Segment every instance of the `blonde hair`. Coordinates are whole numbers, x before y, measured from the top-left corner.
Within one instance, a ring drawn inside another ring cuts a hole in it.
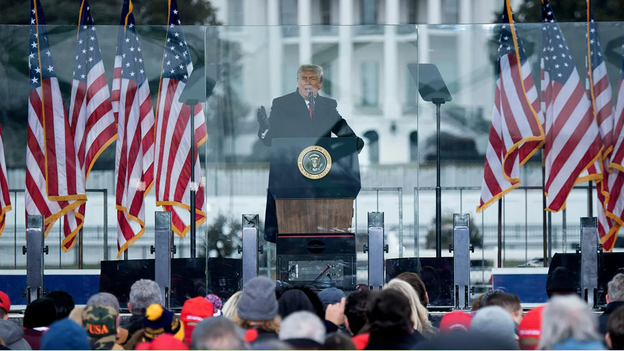
[[[231,320],[236,324],[245,329],[252,328],[257,328],[268,332],[279,333],[281,324],[281,317],[278,315],[273,318],[273,319],[265,321],[259,321],[257,322],[244,319],[236,315]]]
[[[423,306],[415,289],[408,283],[399,279],[392,279],[389,283],[385,285],[383,289],[386,290],[390,289],[398,291],[407,297],[410,304],[414,326],[415,330],[422,334],[425,338],[429,338],[435,334],[435,328],[433,327],[428,319],[428,310]]]
[[[237,310],[237,306],[242,294],[242,291],[237,291],[239,292],[234,293],[225,303],[222,308],[222,312],[225,317],[231,320],[232,320],[236,317],[238,317]]]

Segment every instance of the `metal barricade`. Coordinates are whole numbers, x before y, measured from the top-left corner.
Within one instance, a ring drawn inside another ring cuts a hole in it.
[[[43,278],[44,270],[44,260],[43,253],[48,254],[48,247],[44,245],[44,217],[41,215],[28,215],[26,232],[27,238],[26,242],[27,246],[22,249],[23,254],[27,254],[27,267],[26,288],[22,294],[26,296],[27,304],[29,304],[34,300],[44,295],[44,282]]]
[[[598,251],[602,251],[602,247],[598,245],[597,217],[583,217],[581,220],[581,295],[587,302],[591,308],[597,308],[598,273]]]
[[[368,253],[368,284],[371,289],[382,288],[384,281],[384,251],[388,253],[388,246],[384,244],[384,212],[368,212],[368,245],[364,245],[364,253]]]
[[[243,287],[251,279],[258,275],[258,252],[262,252],[262,248],[259,245],[258,235],[259,221],[259,214],[244,214],[242,217],[242,248],[239,250],[242,251],[242,263],[243,267],[242,271],[243,283]]]
[[[167,211],[157,211],[155,214],[155,247],[152,247],[150,251],[155,254],[155,280],[160,288],[163,303],[165,308],[169,308],[170,302],[171,276],[171,259],[172,253],[175,253],[175,246],[173,246],[172,231],[171,212]]]
[[[454,262],[454,301],[455,309],[469,310],[470,273],[470,250],[475,251],[470,243],[469,226],[469,222],[470,218],[469,214],[456,214],[453,214],[453,245],[448,250],[453,252]]]

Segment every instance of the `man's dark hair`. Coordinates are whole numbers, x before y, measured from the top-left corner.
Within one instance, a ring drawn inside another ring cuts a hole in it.
[[[413,333],[413,323],[411,319],[412,310],[409,301],[405,295],[397,290],[387,289],[379,292],[371,293],[368,303],[366,313],[367,324],[366,328],[371,334],[376,333],[395,333],[401,331],[407,333]]]
[[[609,335],[611,342],[611,349],[616,350],[620,350],[624,349],[624,306],[621,306],[611,313],[608,320],[607,325],[607,332]]]
[[[396,278],[406,282],[411,285],[416,292],[421,303],[425,307],[427,307],[427,296],[426,287],[424,283],[416,273],[410,272],[404,272],[396,276]]]
[[[505,309],[510,312],[515,312],[522,308],[520,298],[516,295],[508,293],[501,292],[492,295],[485,300],[483,307],[490,306],[499,306]]]
[[[370,290],[361,290],[350,293],[346,299],[344,315],[348,321],[350,330],[353,335],[357,335],[366,323],[366,312],[367,302],[370,294]]]
[[[4,309],[0,308],[0,320],[4,318],[7,314],[7,313]]]
[[[341,332],[335,332],[327,336],[323,345],[323,349],[328,350],[354,350],[356,349],[354,344],[350,337],[346,334]]]
[[[66,292],[62,291],[52,291],[45,295],[45,297],[52,299],[54,303],[56,310],[56,315],[57,320],[59,320],[68,317],[72,310],[74,309],[75,305],[72,295]]]

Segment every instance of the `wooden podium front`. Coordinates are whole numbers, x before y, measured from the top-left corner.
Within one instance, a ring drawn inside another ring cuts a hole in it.
[[[276,204],[279,234],[316,233],[351,233],[352,219],[354,214],[353,203],[355,198],[330,198],[308,199],[283,199],[276,199]]]

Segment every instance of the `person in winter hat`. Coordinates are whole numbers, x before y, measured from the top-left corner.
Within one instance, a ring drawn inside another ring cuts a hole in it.
[[[43,336],[41,340],[41,350],[90,350],[90,345],[89,340],[86,332],[82,326],[67,318],[54,322]]]
[[[234,322],[243,328],[247,329],[245,341],[247,342],[261,341],[265,339],[276,339],[280,328],[281,319],[278,315],[278,305],[275,293],[275,283],[266,277],[255,277],[248,281],[244,287],[239,301],[237,307],[237,316],[233,318]]]
[[[163,334],[171,334],[181,341],[184,341],[184,329],[178,317],[175,316],[174,313],[164,308],[158,304],[153,304],[147,308],[145,317],[144,318],[144,328],[142,341],[148,342]]]

